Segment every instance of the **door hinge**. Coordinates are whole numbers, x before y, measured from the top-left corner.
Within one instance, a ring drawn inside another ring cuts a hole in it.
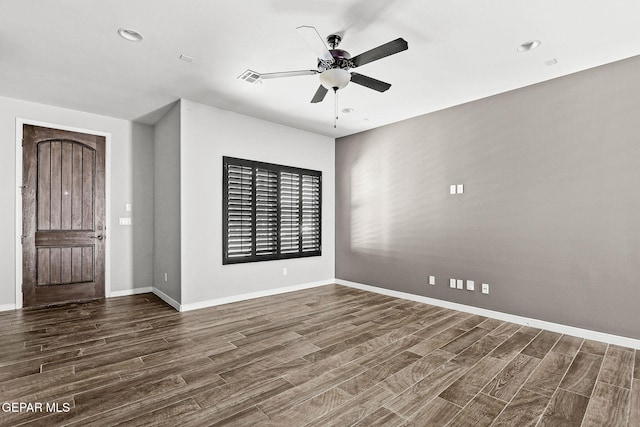
[[[21,245],[25,244],[24,243],[24,240],[25,236],[23,235],[20,236],[21,240]]]

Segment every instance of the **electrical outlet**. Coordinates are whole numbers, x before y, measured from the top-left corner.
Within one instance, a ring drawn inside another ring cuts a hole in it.
[[[457,188],[455,184],[454,185],[450,185],[450,194],[455,195],[457,191]]]
[[[459,279],[457,281],[457,289],[463,289],[463,280]]]
[[[466,283],[466,289],[469,291],[474,291],[475,284],[474,281],[470,280],[467,280]]]
[[[282,274],[283,276],[287,276],[288,274],[288,270],[286,267],[282,269]]]
[[[482,286],[482,293],[485,294],[489,294],[489,284],[483,283]]]
[[[429,276],[429,285],[435,285],[435,276]]]
[[[456,279],[450,279],[450,288],[454,288],[455,290],[456,286]]]
[[[464,192],[464,185],[462,184],[458,184],[457,187],[457,194],[463,194]]]

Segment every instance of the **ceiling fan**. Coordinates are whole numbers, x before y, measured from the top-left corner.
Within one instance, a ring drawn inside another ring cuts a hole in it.
[[[337,48],[343,38],[338,34],[331,34],[326,39],[330,50],[314,26],[301,26],[296,29],[309,45],[317,57],[317,68],[312,70],[287,71],[283,72],[261,73],[250,70],[246,71],[238,78],[253,83],[268,79],[319,74],[320,84],[310,103],[318,103],[323,101],[329,89],[333,90],[337,96],[337,91],[344,88],[349,81],[380,92],[384,92],[390,88],[391,84],[349,70],[403,51],[408,49],[408,44],[404,39],[400,38],[384,44],[353,57],[347,51]]]

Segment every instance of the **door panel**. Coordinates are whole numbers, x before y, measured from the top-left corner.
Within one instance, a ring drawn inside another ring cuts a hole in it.
[[[38,306],[104,297],[104,255],[105,221],[104,166],[105,142],[103,137],[34,126],[25,125],[23,145],[23,181],[23,297],[25,306]]]

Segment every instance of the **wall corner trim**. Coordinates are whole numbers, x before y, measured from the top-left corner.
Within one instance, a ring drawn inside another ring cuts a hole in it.
[[[510,314],[452,302],[432,298],[368,285],[348,281],[340,279],[335,279],[336,284],[380,294],[437,306],[493,318],[514,323],[578,337],[636,349],[640,350],[640,340],[616,335],[574,327]]]
[[[241,301],[280,294],[334,284],[336,280],[332,279],[291,286],[272,289],[250,293],[243,294],[214,299],[181,305],[180,311],[189,311],[197,309],[204,308]]]

